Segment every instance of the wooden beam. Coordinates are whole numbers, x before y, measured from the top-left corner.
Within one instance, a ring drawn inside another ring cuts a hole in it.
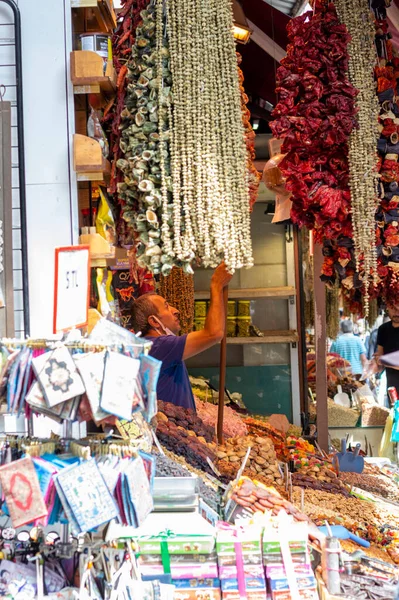
[[[327,368],[326,361],[327,357],[326,344],[326,304],[325,285],[320,279],[320,275],[324,259],[321,245],[315,243],[314,248],[314,276],[315,332],[316,360],[316,397],[317,407],[316,411],[317,425],[317,435],[319,444],[323,450],[328,451],[328,407],[327,400],[328,396],[327,373]]]
[[[217,430],[217,439],[219,444],[223,444],[223,432],[224,410],[225,384],[226,378],[227,352],[226,339],[227,341],[227,318],[228,296],[228,286],[226,286],[223,291],[225,325],[223,338],[221,342],[220,353],[219,387],[218,411]]]
[[[268,54],[274,58],[279,63],[286,55],[286,51],[282,48],[271,38],[266,34],[256,25],[252,22],[248,20],[248,25],[252,31],[251,39]]]

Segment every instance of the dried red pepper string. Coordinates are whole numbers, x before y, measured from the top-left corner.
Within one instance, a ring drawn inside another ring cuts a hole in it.
[[[324,243],[325,262],[322,273],[323,280],[334,282],[337,276],[341,280],[348,276],[354,276],[354,263],[352,259],[352,232],[348,166],[348,141],[350,133],[357,124],[355,102],[357,91],[348,81],[348,50],[349,36],[345,26],[339,22],[334,5],[316,0],[313,11],[291,20],[288,26],[289,47],[277,73],[279,100],[273,113],[275,119],[270,126],[275,137],[284,139],[282,150],[287,155],[279,166],[287,179],[287,187],[292,193],[293,204],[291,217],[297,224],[314,230],[315,242]],[[346,248],[346,257],[340,255],[341,248]]]

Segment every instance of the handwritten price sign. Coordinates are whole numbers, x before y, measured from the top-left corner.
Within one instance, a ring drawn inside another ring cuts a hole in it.
[[[86,326],[88,321],[88,314],[90,291],[90,263],[89,246],[74,246],[70,247],[58,248],[55,251],[55,276],[54,299],[54,312],[53,329],[54,333],[62,331],[67,331],[75,327],[77,328]]]

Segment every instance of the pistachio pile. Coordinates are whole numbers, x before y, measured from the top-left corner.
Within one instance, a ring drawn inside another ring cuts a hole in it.
[[[218,461],[217,466],[219,470],[223,475],[230,476],[238,471],[242,461],[246,454],[248,447],[252,447],[249,457],[246,467],[246,474],[251,477],[256,478],[259,474],[278,485],[283,485],[283,479],[279,469],[276,454],[272,440],[268,438],[248,436],[238,436],[227,440],[225,444],[218,447],[217,453]]]

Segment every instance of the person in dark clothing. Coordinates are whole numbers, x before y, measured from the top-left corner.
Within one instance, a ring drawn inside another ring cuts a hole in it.
[[[399,305],[388,306],[387,311],[391,320],[381,325],[378,330],[377,339],[377,358],[383,355],[399,350]],[[395,369],[386,368],[387,384],[387,388],[394,386],[399,391],[399,371]]]
[[[144,294],[135,301],[132,308],[133,326],[135,333],[140,332],[153,343],[150,355],[162,361],[162,365],[157,388],[157,395],[159,399],[186,408],[195,409],[195,404],[187,371],[184,360],[196,355],[217,344],[223,338],[226,319],[223,297],[223,290],[229,283],[232,277],[223,263],[214,272],[211,280],[210,295],[210,305],[203,330],[179,336],[180,328],[179,311],[173,307],[161,296],[154,293]]]

